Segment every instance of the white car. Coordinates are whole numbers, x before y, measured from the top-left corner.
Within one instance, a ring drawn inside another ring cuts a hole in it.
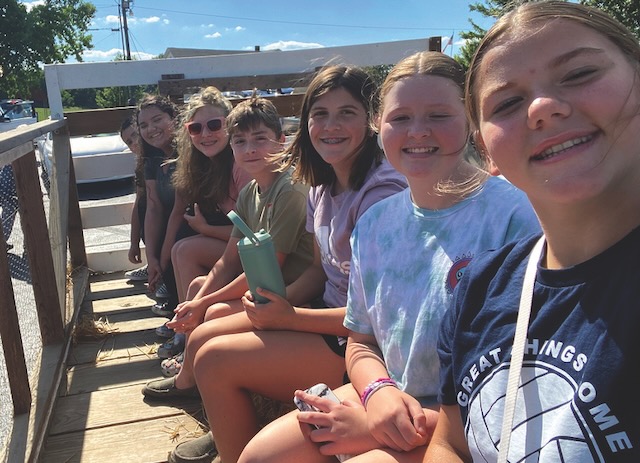
[[[0,133],[9,131],[23,125],[28,125],[37,122],[37,118],[32,101],[28,101],[17,99],[9,99],[0,101]]]
[[[117,132],[70,138],[70,145],[76,180],[78,184],[119,180],[133,177],[136,163],[135,154],[130,151]],[[43,169],[43,175],[50,176],[52,171],[53,149],[52,133],[48,133],[44,140],[38,141],[38,149]]]

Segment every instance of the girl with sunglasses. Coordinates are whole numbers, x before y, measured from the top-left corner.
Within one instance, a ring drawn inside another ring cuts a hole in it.
[[[176,298],[171,297],[163,306],[154,306],[154,313],[171,318],[178,303],[186,300],[189,286],[196,277],[207,274],[223,253],[231,232],[232,225],[226,214],[234,208],[238,193],[252,178],[235,163],[226,128],[226,119],[233,106],[216,87],[208,87],[191,97],[181,113],[181,125],[176,134],[178,154],[173,182],[175,193],[174,205],[168,220],[166,236],[162,247],[160,262],[168,285],[176,284]],[[163,357],[176,356],[163,362],[163,373],[169,376],[178,372],[181,362],[180,353],[184,346],[184,339],[180,336],[172,342],[170,340],[159,353]],[[157,334],[171,336],[173,331],[161,326]],[[200,288],[196,287],[191,296]]]

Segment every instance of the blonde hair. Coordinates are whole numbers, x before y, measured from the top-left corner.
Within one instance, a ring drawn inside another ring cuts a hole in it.
[[[385,99],[395,84],[402,79],[414,76],[439,76],[450,80],[458,87],[461,101],[464,105],[464,96],[465,74],[464,68],[452,58],[440,52],[430,51],[422,51],[409,56],[398,62],[388,74],[380,89],[379,100],[379,113],[383,112]],[[470,141],[470,131],[469,124],[467,124],[467,143],[463,150],[463,161],[473,167],[469,176],[461,182],[446,180],[441,180],[435,190],[442,194],[452,194],[464,197],[470,195],[481,187],[489,177],[488,169],[489,165],[488,160],[482,154],[477,152],[474,146]]]
[[[173,176],[173,185],[177,192],[189,203],[197,202],[205,215],[214,212],[219,204],[223,202],[229,195],[230,186],[233,179],[234,157],[228,139],[224,149],[218,154],[211,158],[207,157],[193,145],[191,138],[185,126],[187,122],[191,121],[198,110],[206,106],[213,106],[222,110],[226,118],[234,107],[215,86],[203,88],[200,93],[193,95],[183,109],[180,116],[181,123],[176,136],[177,140],[178,157],[176,170]]]

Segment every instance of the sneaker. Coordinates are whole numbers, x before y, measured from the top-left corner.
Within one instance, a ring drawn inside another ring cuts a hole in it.
[[[160,303],[157,303],[151,306],[151,311],[156,315],[164,317],[171,319],[173,318],[175,314],[172,308],[169,307],[168,302],[164,302]]]
[[[157,336],[169,339],[173,337],[175,335],[175,331],[172,329],[167,327],[165,323],[163,325],[155,329],[155,332]]]
[[[149,381],[142,389],[142,394],[147,398],[153,400],[170,400],[188,398],[199,398],[200,396],[196,386],[186,389],[178,389],[175,385],[175,377]]]
[[[157,353],[158,357],[162,359],[167,359],[173,357],[183,351],[185,346],[185,337],[184,333],[177,333],[175,336],[168,340],[159,347],[158,346]]]
[[[158,288],[155,293],[155,297],[161,299],[165,299],[169,298],[169,293],[167,288],[165,284],[163,282]]]
[[[127,279],[134,281],[147,281],[148,279],[147,265],[143,265],[145,266],[125,272],[124,275]]]
[[[208,431],[208,433],[198,438],[179,444],[174,450],[170,452],[168,459],[168,463],[194,463],[212,463],[217,456],[217,451],[212,433]]]

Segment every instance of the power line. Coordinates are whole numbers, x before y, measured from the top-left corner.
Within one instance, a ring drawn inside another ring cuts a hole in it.
[[[177,14],[192,15],[202,17],[210,17],[245,21],[249,21],[295,25],[328,27],[347,28],[369,29],[388,30],[416,30],[420,31],[431,30],[451,30],[451,27],[436,28],[418,27],[403,27],[387,25],[381,26],[372,26],[348,24],[336,24],[289,21],[273,19],[242,17],[208,14],[200,12],[180,11],[138,6],[135,8],[139,9],[166,13]]]

